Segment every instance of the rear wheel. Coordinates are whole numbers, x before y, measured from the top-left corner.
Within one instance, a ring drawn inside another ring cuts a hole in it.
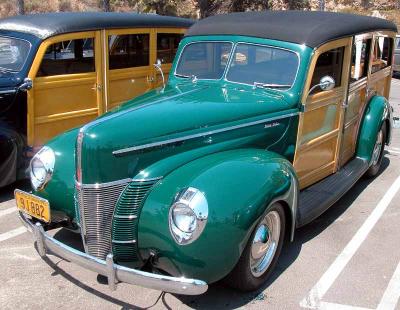
[[[253,232],[244,251],[236,266],[227,277],[227,283],[233,287],[243,291],[252,291],[257,289],[264,284],[274,268],[281,251],[284,239],[285,229],[285,213],[281,204],[275,203],[263,217],[259,222]]]
[[[376,176],[378,173],[382,162],[386,137],[386,125],[387,124],[383,123],[379,132],[378,133],[376,141],[372,155],[372,161],[371,165],[367,171],[366,170],[365,176],[370,178]]]

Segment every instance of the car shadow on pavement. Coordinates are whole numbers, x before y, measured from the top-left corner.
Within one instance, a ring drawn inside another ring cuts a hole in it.
[[[30,191],[31,188],[28,180],[23,180],[12,184],[0,189],[0,203],[2,203],[10,200],[14,198],[14,190],[17,188],[26,191]]]
[[[302,245],[308,241],[316,237],[340,217],[352,204],[374,179],[361,178],[352,188],[352,189],[322,215],[309,224],[296,230],[295,237],[293,242],[287,242],[282,250],[280,257],[274,271],[269,279],[261,289],[255,292],[247,293],[240,292],[225,286],[221,283],[212,284],[205,294],[197,296],[183,296],[175,295],[180,301],[194,309],[225,308],[235,308],[243,306],[247,304],[261,300],[268,300],[268,291],[262,293],[296,260],[300,253]],[[382,161],[382,165],[378,176],[387,169],[390,163],[389,158],[384,157]],[[163,303],[166,300],[162,299]]]
[[[269,279],[261,289],[255,292],[245,293],[232,289],[224,285],[223,281],[210,285],[208,291],[202,295],[194,296],[174,295],[176,298],[189,307],[196,309],[206,309],[235,308],[243,306],[247,304],[261,300],[268,300],[268,292],[263,292],[296,260],[300,253],[303,244],[316,237],[340,217],[352,204],[374,179],[361,178],[353,187],[353,188],[321,216],[309,224],[296,230],[295,237],[293,242],[287,242],[284,247],[275,270]],[[54,271],[53,275],[60,275],[71,282],[88,292],[96,296],[121,307],[123,309],[148,309],[161,302],[163,306],[170,310],[174,307],[167,302],[166,294],[162,292],[149,307],[142,308],[130,303],[113,297],[83,283],[78,279],[67,273],[49,258],[45,258],[45,261]],[[82,243],[79,235],[65,229],[61,229],[53,236],[58,240],[66,244],[79,250],[83,251]],[[387,169],[390,163],[390,159],[384,156],[379,174]]]

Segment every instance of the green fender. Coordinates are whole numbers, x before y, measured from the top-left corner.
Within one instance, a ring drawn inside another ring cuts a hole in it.
[[[177,169],[165,177],[153,188],[145,201],[140,215],[138,227],[138,244],[141,254],[144,259],[148,258],[150,251],[157,253],[156,266],[175,276],[182,276],[201,279],[211,283],[223,278],[234,268],[258,219],[266,212],[267,207],[276,201],[281,201],[286,207],[289,232],[293,234],[295,221],[298,192],[298,183],[291,163],[281,156],[272,152],[256,149],[239,149],[212,154],[193,161]],[[190,244],[181,246],[176,243],[170,233],[168,221],[169,210],[177,193],[189,186],[197,188],[204,193],[208,202],[209,212],[208,220],[204,230],[198,239]]]
[[[375,144],[377,135],[383,123],[383,122],[387,121],[387,128],[388,138],[390,135],[391,129],[390,112],[391,112],[389,103],[384,97],[380,96],[374,96],[369,102],[364,113],[361,124],[357,144],[356,153],[357,157],[364,158],[367,162],[371,162],[372,154]],[[387,139],[386,143],[390,142]]]

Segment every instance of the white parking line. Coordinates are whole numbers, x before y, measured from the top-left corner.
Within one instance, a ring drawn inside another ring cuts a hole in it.
[[[388,154],[400,154],[400,150],[387,149],[389,150],[386,150],[390,153]]]
[[[374,310],[372,309],[361,307],[352,306],[334,303],[322,302],[319,305],[318,309],[321,310]]]
[[[378,310],[388,310],[395,309],[398,301],[400,297],[400,263],[399,263],[391,279],[387,288],[386,289],[377,309]]]
[[[354,255],[369,233],[381,217],[400,188],[400,175],[392,185],[366,220],[343,250],[309,293],[300,303],[300,307],[316,309],[320,307],[322,299],[326,293],[335,281],[336,279]]]
[[[13,213],[17,211],[17,208],[15,207],[11,207],[13,208],[10,208],[3,210],[0,211],[0,217]]]
[[[4,241],[17,236],[26,232],[28,230],[24,227],[19,227],[19,228],[12,230],[2,234],[0,234],[0,242]]]

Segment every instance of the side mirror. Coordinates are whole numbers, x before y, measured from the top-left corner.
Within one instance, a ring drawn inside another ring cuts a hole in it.
[[[163,88],[165,88],[165,81],[164,74],[162,70],[162,63],[160,59],[157,59],[155,64],[152,65],[160,72],[160,73],[162,77],[163,84]]]
[[[162,63],[160,59],[157,59],[155,64],[153,64],[157,67],[160,67],[161,68]]]
[[[308,95],[318,87],[323,91],[327,91],[332,90],[335,86],[335,81],[332,76],[326,75],[327,76],[323,76],[320,80],[320,83],[315,85],[309,89]]]
[[[23,91],[27,91],[31,89],[32,89],[33,85],[33,81],[29,78],[25,78],[23,82],[18,88],[18,90]]]

